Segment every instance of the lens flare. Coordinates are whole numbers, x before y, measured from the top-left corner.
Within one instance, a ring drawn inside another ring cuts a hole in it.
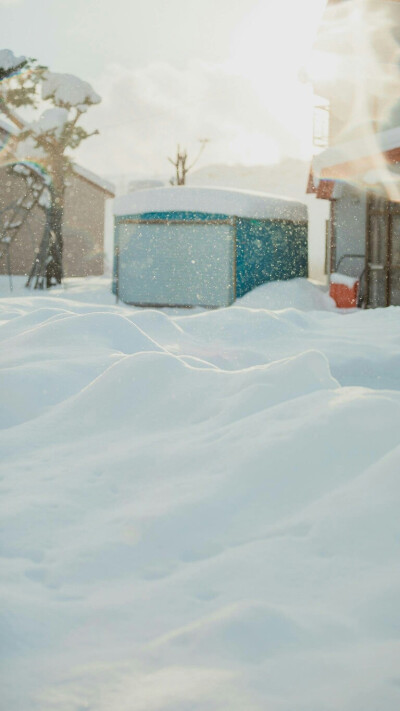
[[[14,159],[3,162],[0,165],[0,169],[14,168],[18,166],[24,167],[28,169],[29,171],[34,172],[39,175],[47,187],[51,187],[53,181],[50,173],[48,169],[45,164],[37,161],[25,159],[21,160],[16,160]]]
[[[315,48],[313,82],[315,93],[328,99],[330,108],[330,147],[314,162],[323,180],[347,181],[362,189],[373,190],[387,195],[390,200],[400,201],[400,173],[396,172],[400,156],[400,49],[398,33],[400,24],[400,3],[371,0],[350,0],[328,6]]]

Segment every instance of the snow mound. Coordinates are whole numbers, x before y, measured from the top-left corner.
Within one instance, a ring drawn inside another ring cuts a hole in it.
[[[179,326],[177,321],[173,321],[167,314],[155,309],[150,308],[136,311],[132,314],[127,315],[127,318],[153,338],[161,338],[164,345],[168,344],[172,347],[184,339],[184,330]]]
[[[121,353],[130,354],[142,351],[163,350],[160,346],[133,323],[123,316],[106,313],[78,314],[60,314],[40,322],[32,328],[15,336],[8,340],[4,355],[0,355],[0,362],[10,362],[9,353],[13,349],[13,362],[26,358],[26,351],[30,350],[32,358],[56,359],[60,357],[60,352],[66,351],[70,354],[89,354],[92,349],[101,350],[110,350]]]
[[[10,318],[3,323],[0,329],[0,342],[12,337],[30,330],[34,327],[54,318],[60,318],[71,315],[71,311],[60,308],[52,307],[34,309],[29,312],[20,314],[16,313],[14,318]],[[3,312],[3,317],[7,315]]]
[[[101,313],[77,314],[61,309],[39,309],[32,313],[12,320],[0,330],[0,387],[2,394],[0,406],[0,427],[11,427],[36,417],[82,390],[117,361],[127,354],[156,351],[163,351],[162,347],[135,325],[121,315],[114,315]],[[31,355],[27,361],[27,351]]]
[[[62,437],[69,424],[73,429],[73,436],[79,438],[81,431],[80,413],[84,412],[85,436],[121,428],[130,430],[134,437],[140,432],[164,430],[202,425],[209,427],[211,421],[217,426],[242,419],[292,398],[297,397],[322,389],[331,389],[339,386],[330,375],[327,361],[320,353],[312,352],[266,366],[260,366],[241,371],[228,372],[213,368],[207,368],[207,364],[188,363],[168,354],[143,352],[121,359],[74,398],[60,408],[59,414],[54,408],[51,415],[54,429],[57,421],[62,423]],[[108,403],[99,421],[98,401]],[[211,392],[205,399],[204,392]]]
[[[20,711],[136,710],[141,711],[262,711],[329,711],[369,711],[398,708],[400,639],[398,542],[400,537],[399,508],[400,335],[398,308],[344,314],[330,307],[326,294],[304,280],[261,288],[231,308],[209,311],[134,309],[115,303],[106,280],[77,280],[45,293],[18,291],[18,279],[14,293],[0,300],[0,451],[2,596],[0,681],[4,708]]]
[[[334,300],[330,298],[327,290],[304,279],[297,278],[286,282],[272,282],[264,284],[258,287],[237,300],[238,304],[251,308],[262,308],[274,310],[279,310],[287,308],[293,308],[302,311],[319,311],[328,310],[333,311],[336,307]]]

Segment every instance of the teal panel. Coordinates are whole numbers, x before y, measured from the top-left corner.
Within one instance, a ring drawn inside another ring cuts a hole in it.
[[[222,222],[218,224],[200,224],[182,219],[182,225],[164,221],[158,224],[140,223],[117,224],[117,242],[119,247],[118,274],[120,298],[127,303],[150,305],[179,305],[228,306],[234,299],[234,225]]]
[[[117,293],[117,276],[118,266],[117,255],[119,248],[119,230],[120,218],[114,217],[114,234],[113,257],[112,284],[112,293],[115,294]]]
[[[187,211],[171,211],[169,212],[159,212],[143,213],[139,215],[125,215],[121,217],[116,217],[116,223],[122,223],[129,219],[134,219],[143,221],[150,220],[156,220],[165,221],[169,220],[178,221],[204,221],[217,220],[234,222],[235,218],[227,215],[216,213],[189,212]]]
[[[297,277],[308,277],[308,233],[307,224],[294,223],[290,221],[258,220],[243,219],[239,218],[237,222],[237,233],[236,280],[237,297],[241,296],[262,283],[277,280],[285,280]]]

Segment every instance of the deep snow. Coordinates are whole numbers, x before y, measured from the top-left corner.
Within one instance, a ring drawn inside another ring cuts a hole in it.
[[[228,308],[214,311],[135,309],[115,304],[105,279],[68,280],[65,287],[46,293],[26,292],[17,278],[12,296],[3,278],[0,320],[1,431],[2,611],[1,708],[16,711],[304,711],[393,711],[400,703],[399,513],[400,332],[398,308],[340,313],[323,290],[304,280],[264,285]]]

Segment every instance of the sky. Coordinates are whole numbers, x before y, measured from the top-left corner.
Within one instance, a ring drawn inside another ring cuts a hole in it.
[[[88,139],[75,154],[81,164],[102,175],[130,174],[139,177],[168,176],[173,169],[166,159],[175,155],[177,143],[187,149],[190,157],[195,158],[203,138],[209,139],[198,165],[221,163],[229,164],[260,165],[274,163],[286,156],[307,160],[311,156],[312,94],[310,85],[299,79],[308,61],[325,0],[129,0],[0,0],[0,46],[36,59],[54,71],[75,74],[89,82],[102,98],[101,105],[89,109],[84,126],[101,131],[99,135]]]

